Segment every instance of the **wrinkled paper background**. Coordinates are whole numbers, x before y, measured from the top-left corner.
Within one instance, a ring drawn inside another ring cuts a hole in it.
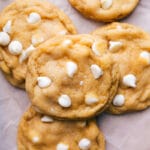
[[[105,114],[98,117],[98,122],[105,136],[107,143],[106,150],[150,150],[150,109],[144,110],[146,111],[136,113],[128,114],[120,116],[116,116]],[[19,119],[23,113],[29,105],[29,101],[27,95],[24,91],[15,88],[10,85],[5,79],[0,71],[0,150],[16,150],[16,137],[17,127]],[[97,27],[103,25],[102,23],[98,23],[84,18],[76,11],[72,8],[66,0],[48,0],[57,5],[60,9],[64,10],[65,13],[70,16],[77,28],[79,33],[89,33]],[[121,21],[134,24],[144,29],[150,33],[150,0],[141,0],[136,10],[127,18]],[[0,0],[0,10],[4,8],[8,4],[13,0]]]

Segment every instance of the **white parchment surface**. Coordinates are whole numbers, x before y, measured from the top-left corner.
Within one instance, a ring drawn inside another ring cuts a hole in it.
[[[102,130],[105,136],[107,145],[106,146],[106,150],[150,150],[150,109],[141,112],[123,115],[121,116],[115,116],[106,114],[102,114],[102,115],[98,117],[98,123]],[[5,79],[2,73],[0,71],[0,150],[16,150],[16,137],[18,121],[23,113],[29,105],[29,101],[26,93],[22,90],[17,89],[11,86]],[[57,5],[60,9],[64,10],[65,13],[70,16],[77,28],[79,33],[89,33],[97,27],[102,26],[103,24],[86,19],[82,16],[70,6],[67,0],[48,0]],[[136,10],[127,18],[121,21],[131,23],[140,27],[149,32],[150,32],[150,0],[141,0]],[[13,0],[0,0],[0,10],[1,10]]]

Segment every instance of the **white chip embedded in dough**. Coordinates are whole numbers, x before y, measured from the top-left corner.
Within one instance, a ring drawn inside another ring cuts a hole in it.
[[[60,106],[67,108],[71,106],[71,100],[69,96],[67,95],[62,95],[58,98],[58,102]]]
[[[33,24],[38,22],[42,19],[41,18],[40,14],[36,13],[37,12],[33,12],[31,13],[30,13],[27,19],[28,23]]]
[[[42,122],[50,123],[54,121],[52,117],[44,115],[41,119]]]
[[[114,52],[120,49],[123,45],[123,43],[119,41],[110,41],[109,44],[109,50],[113,52]]]
[[[13,42],[12,40],[8,47],[9,52],[14,55],[20,55],[23,49],[22,43],[18,41],[14,40]]]
[[[49,87],[52,82],[52,81],[49,77],[45,76],[41,76],[37,78],[39,88],[40,87],[41,88],[45,88]]]
[[[97,66],[99,65],[94,64],[93,65],[92,64],[90,68],[91,70],[91,71],[95,79],[99,79],[98,78],[103,75],[103,71],[102,71],[101,67]]]
[[[81,150],[89,150],[91,146],[91,141],[89,140],[90,139],[84,138],[80,140],[78,144],[78,145]]]
[[[59,143],[56,148],[56,150],[69,150],[69,146],[65,144],[61,143]]]
[[[135,75],[131,74],[129,74],[123,77],[123,84],[129,87],[135,88],[136,86],[136,80],[137,80]]]
[[[99,101],[98,97],[94,94],[93,93],[89,93],[87,94],[86,94],[85,98],[85,102],[86,104],[91,105],[98,102]]]
[[[9,19],[3,28],[3,32],[10,33],[11,31],[11,29],[12,21],[10,20]]]
[[[3,46],[7,46],[9,44],[10,40],[10,36],[5,32],[0,32],[0,45]]]
[[[120,94],[119,94],[115,96],[113,100],[113,105],[116,106],[123,106],[125,102],[125,98],[124,95]]]
[[[92,46],[92,51],[93,51],[95,55],[100,56],[100,52],[97,47],[98,42],[97,44],[97,42],[94,42]]]
[[[19,58],[19,62],[21,63],[27,59],[28,59],[28,58],[31,54],[36,48],[32,45],[30,45],[26,50],[22,51],[22,52]]]
[[[148,65],[149,63],[150,65],[150,52],[144,51],[140,53],[140,57],[146,61]]]
[[[72,62],[67,62],[66,64],[67,72],[68,76],[72,78],[77,71],[78,67],[76,63]]]

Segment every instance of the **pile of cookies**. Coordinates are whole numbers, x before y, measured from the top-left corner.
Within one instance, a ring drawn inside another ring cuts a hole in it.
[[[76,30],[70,19],[54,5],[44,0],[16,0],[1,12],[0,17],[0,67],[6,78],[12,85],[26,90],[29,96],[31,102],[31,106],[23,116],[18,127],[18,150],[98,150],[105,150],[105,142],[104,137],[98,127],[94,118],[105,110],[112,114],[122,114],[128,112],[143,110],[150,106],[150,35],[142,30],[132,25],[123,23],[113,23],[97,29],[90,34],[76,34]],[[81,12],[87,16],[94,19],[107,22],[124,17],[134,9],[139,0],[130,1],[126,4],[121,0],[117,2],[112,0],[102,0],[95,5],[88,0],[82,4],[81,0],[78,1],[70,0],[71,4]],[[123,8],[118,9],[118,14],[114,14],[114,9],[121,5]],[[93,6],[99,7],[102,5],[101,9],[97,9]],[[129,9],[124,12],[127,7]]]

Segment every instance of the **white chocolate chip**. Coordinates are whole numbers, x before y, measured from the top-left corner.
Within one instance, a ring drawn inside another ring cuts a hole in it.
[[[100,55],[100,51],[98,50],[97,45],[99,43],[95,42],[94,42],[92,46],[92,51],[93,51],[95,55],[99,56]]]
[[[77,71],[78,67],[76,63],[72,62],[67,62],[66,64],[67,72],[68,76],[72,78]]]
[[[78,145],[81,150],[89,150],[91,146],[91,141],[89,139],[85,138],[84,138],[80,140]]]
[[[13,41],[9,44],[8,48],[9,52],[14,55],[18,55],[21,54],[21,53],[23,49],[21,42],[17,41]]]
[[[90,68],[91,70],[91,71],[95,79],[97,79],[101,76],[103,75],[103,71],[102,70],[98,65],[94,64],[93,65],[92,64]]]
[[[85,98],[85,102],[87,105],[91,105],[98,102],[99,101],[98,97],[94,94],[93,93],[89,93],[87,94],[86,94]]]
[[[6,24],[5,24],[3,28],[3,32],[10,33],[11,32],[11,28],[12,22],[11,20],[8,20]]]
[[[136,86],[136,78],[133,74],[129,74],[123,77],[123,84],[129,87],[135,88]]]
[[[49,86],[51,86],[49,85],[53,82],[52,81],[49,77],[43,76],[37,78],[38,84],[39,87],[42,88],[47,88]]]
[[[3,28],[3,32],[10,33],[11,31],[11,29],[12,21],[11,20],[7,21],[7,22]]]
[[[109,44],[109,50],[112,51],[116,51],[120,49],[123,45],[123,43],[119,41],[110,41]]]
[[[27,59],[30,55],[36,48],[32,45],[31,45],[24,51],[22,51],[22,53],[19,58],[19,62],[21,63]]]
[[[37,13],[35,12],[31,12],[33,13],[30,13],[27,19],[28,23],[32,23],[30,24],[36,23],[41,20],[41,16]]]
[[[36,45],[41,43],[44,42],[44,38],[43,37],[33,36],[32,37],[31,41],[33,45]]]
[[[59,106],[60,104],[61,106],[66,108],[71,106],[71,100],[69,96],[67,95],[61,95],[58,99]]]
[[[7,33],[3,32],[0,32],[0,45],[5,46],[7,46],[8,45],[10,41],[10,37]]]
[[[38,143],[39,141],[39,137],[38,136],[34,136],[32,140],[34,144],[35,143]]]
[[[49,123],[50,121],[50,123],[54,121],[53,118],[49,117],[51,116],[46,116],[46,115],[42,117],[41,120],[43,122]]]
[[[140,53],[140,57],[145,60],[149,65],[150,63],[150,52],[144,51]]]
[[[65,144],[61,143],[60,142],[57,146],[56,150],[68,150],[69,148],[69,146]]]
[[[80,81],[80,86],[81,86],[85,83],[83,81]]]
[[[71,45],[72,43],[72,41],[68,39],[64,41],[63,41],[62,45],[64,46],[62,47],[67,47]]]
[[[125,97],[123,95],[119,94],[115,96],[113,100],[113,105],[116,106],[123,106],[125,102]]]
[[[101,4],[103,9],[108,9],[112,6],[113,0],[101,0]]]

